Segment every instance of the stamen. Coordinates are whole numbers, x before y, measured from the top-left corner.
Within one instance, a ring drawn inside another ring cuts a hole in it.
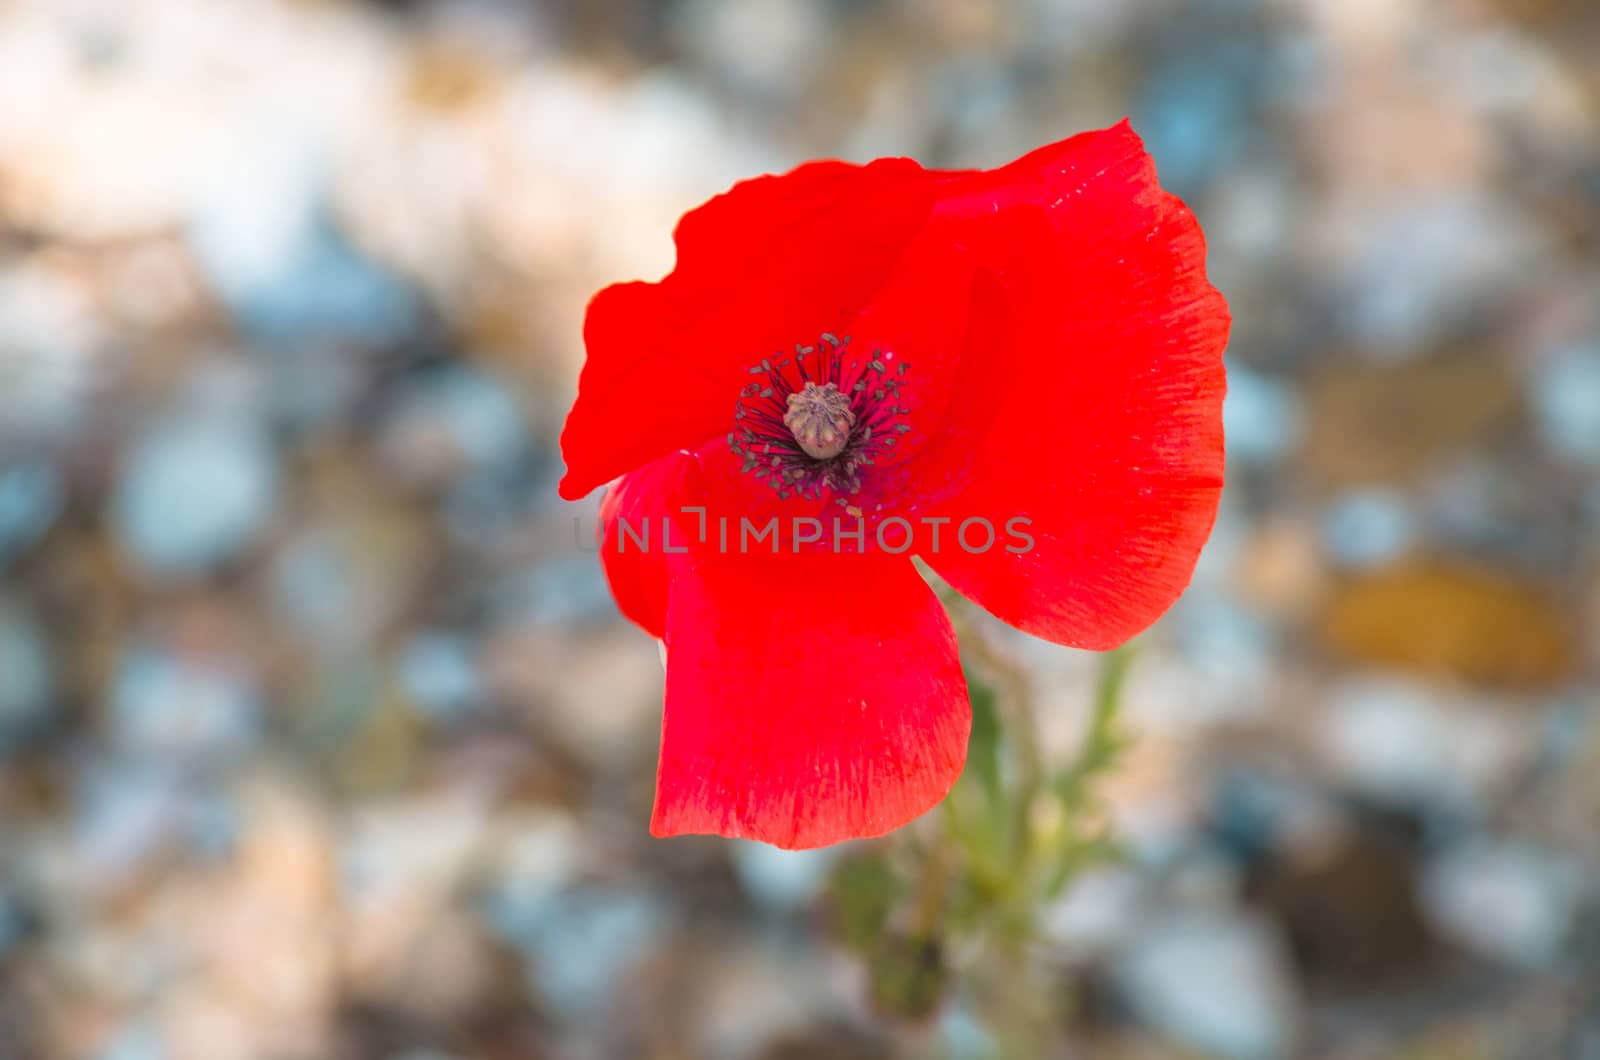
[[[860,488],[862,470],[896,446],[898,438],[910,433],[910,424],[900,421],[910,410],[899,403],[897,391],[905,384],[906,363],[886,364],[884,351],[876,351],[857,376],[847,380],[843,354],[850,341],[825,332],[816,345],[796,345],[793,357],[767,358],[749,370],[754,379],[741,391],[729,440],[731,450],[743,458],[742,472],[753,473],[777,491],[781,500],[794,495],[816,500],[829,490],[843,506]]]

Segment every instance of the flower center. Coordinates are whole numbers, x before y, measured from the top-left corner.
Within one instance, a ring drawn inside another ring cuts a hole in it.
[[[896,446],[898,437],[912,429],[902,419],[910,410],[900,405],[897,392],[909,367],[891,352],[877,351],[866,364],[846,365],[844,354],[849,341],[825,333],[815,346],[797,346],[793,357],[763,361],[749,370],[757,378],[741,391],[735,412],[735,430],[727,436],[731,450],[745,459],[741,471],[753,474],[778,491],[781,500],[793,495],[818,500],[827,489],[841,502],[859,490],[861,472]]]
[[[855,421],[848,397],[832,381],[821,385],[807,381],[800,392],[787,395],[787,411],[782,419],[806,454],[818,460],[829,460],[839,455],[845,448]]]

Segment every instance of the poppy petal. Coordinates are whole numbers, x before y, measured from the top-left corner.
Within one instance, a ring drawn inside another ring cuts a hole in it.
[[[623,476],[608,489],[601,503],[599,544],[604,573],[621,613],[659,640],[665,636],[665,616],[673,562],[680,557],[676,550],[692,544],[698,531],[691,514],[685,526],[685,507],[694,506],[699,470],[692,456],[677,451]]]
[[[840,333],[850,338],[848,361],[877,362],[897,385],[890,402],[904,411],[890,425],[892,448],[874,459],[857,492],[843,497],[827,493],[815,501],[791,495],[783,499],[762,475],[748,473],[745,454],[734,452],[720,437],[697,448],[705,501],[712,513],[729,517],[735,524],[742,515],[757,525],[776,516],[779,528],[771,546],[792,553],[794,518],[816,519],[823,527],[819,537],[801,548],[854,550],[873,547],[875,523],[884,515],[897,511],[919,489],[905,468],[920,446],[935,436],[953,394],[957,368],[969,329],[974,265],[966,254],[943,239],[917,238],[908,247],[900,263],[874,298]],[[839,501],[861,515],[861,547],[847,537],[859,524]],[[834,533],[838,523],[847,535],[842,541]],[[848,367],[844,378],[856,378]]]
[[[927,811],[944,796],[962,769],[971,714],[952,627],[937,599],[909,561],[846,555],[759,556],[698,554],[673,584],[667,619],[666,700],[652,834],[708,833],[756,839],[792,850],[887,833]]]
[[[924,557],[957,590],[1026,632],[1066,645],[1103,650],[1121,643],[1156,620],[1185,589],[1214,520],[1223,479],[1223,360],[1230,320],[1223,297],[1205,280],[1205,241],[1189,209],[1159,188],[1153,163],[1136,135],[1125,124],[1046,148],[994,173],[972,175],[940,212],[973,232],[969,241],[992,270],[977,292],[973,315],[987,326],[970,336],[940,439],[916,460],[918,480],[943,491],[943,514],[953,521],[942,547]],[[999,540],[990,547],[981,521],[963,541],[953,533],[969,518],[987,522]],[[1027,519],[1019,535],[1007,535],[1006,523]]]
[[[693,448],[728,431],[739,392],[752,365],[844,328],[884,284],[930,213],[934,178],[909,159],[886,159],[862,167],[839,162],[810,163],[787,174],[743,182],[683,217],[675,235],[678,259],[674,271],[658,283],[630,282],[603,289],[590,304],[585,325],[587,357],[561,442],[568,470],[559,488],[562,496],[573,500],[626,471],[681,448]]]

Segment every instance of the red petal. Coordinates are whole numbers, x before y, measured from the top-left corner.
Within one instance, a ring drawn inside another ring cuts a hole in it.
[[[909,410],[905,418],[913,431],[896,437],[897,447],[888,457],[880,457],[863,476],[861,491],[843,499],[863,516],[863,547],[873,548],[875,526],[880,516],[898,513],[915,489],[904,468],[920,446],[937,437],[939,424],[952,397],[958,363],[970,326],[973,268],[969,255],[931,230],[915,239],[873,300],[838,333],[850,336],[851,361],[864,362],[879,354],[891,368],[902,362],[908,366],[895,402]],[[726,515],[735,526],[742,515],[758,526],[773,516],[780,521],[775,545],[780,551],[793,552],[791,529],[796,517],[818,518],[824,528],[821,540],[802,548],[832,549],[836,519],[848,533],[858,524],[830,493],[813,502],[795,496],[781,501],[775,488],[758,476],[740,471],[745,461],[720,438],[698,448],[705,500],[713,515]],[[843,541],[843,550],[856,550],[851,540]]]
[[[692,513],[685,524],[683,507],[695,504],[698,469],[692,455],[674,452],[622,477],[606,493],[600,508],[600,545],[603,568],[621,613],[660,640],[665,634],[665,616],[673,563],[682,557],[662,546],[687,547],[699,533]],[[670,537],[663,541],[663,519],[671,523]]]
[[[786,175],[746,181],[685,216],[676,231],[678,263],[662,282],[618,284],[599,293],[590,305],[585,327],[587,358],[562,439],[568,470],[560,495],[573,500],[620,474],[679,448],[694,448],[729,431],[737,396],[752,365],[829,332],[840,333],[882,286],[930,213],[933,179],[912,161],[892,158],[861,167],[837,162],[810,163]]]
[[[828,555],[773,558],[736,556],[702,556],[674,582],[668,615],[666,705],[652,834],[710,833],[755,839],[786,848],[808,848],[886,833],[925,812],[943,797],[963,767],[970,712],[953,630],[939,603],[908,561]]]
[[[1222,357],[1230,322],[1226,304],[1204,276],[1204,237],[1187,207],[1159,188],[1152,160],[1127,124],[1048,147],[994,173],[945,176],[951,198],[938,209],[994,271],[972,314],[988,326],[970,335],[940,440],[913,460],[919,481],[944,498],[943,513],[955,520],[986,518],[996,529],[999,545],[971,555],[949,536],[928,560],[953,586],[1007,622],[1058,643],[1103,650],[1123,642],[1158,618],[1185,588],[1214,521],[1223,478],[1222,403],[1225,385]],[[1020,555],[1006,550],[1005,522],[1016,516],[1031,518],[1032,549]]]

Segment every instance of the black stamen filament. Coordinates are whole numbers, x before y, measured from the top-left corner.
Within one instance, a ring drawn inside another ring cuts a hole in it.
[[[895,363],[893,373],[878,350],[851,380],[842,377],[846,369],[844,354],[850,340],[825,333],[816,345],[796,345],[793,356],[763,360],[748,371],[757,378],[742,389],[736,406],[734,430],[727,436],[731,450],[744,458],[741,471],[753,474],[777,490],[780,500],[795,496],[819,500],[826,489],[842,504],[861,487],[861,471],[885,456],[911,427],[896,420],[910,411],[901,405],[897,391],[905,384],[906,362]],[[808,383],[822,389],[831,385],[848,397],[853,421],[847,441],[837,455],[819,460],[804,449],[785,420],[791,408],[790,397],[804,391]]]

